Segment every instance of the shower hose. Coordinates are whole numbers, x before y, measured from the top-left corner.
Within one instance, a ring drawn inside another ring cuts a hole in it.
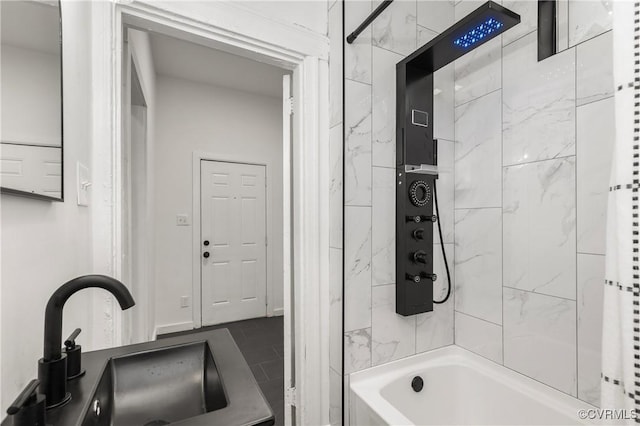
[[[442,304],[446,302],[449,298],[451,293],[451,280],[450,273],[443,240],[443,236],[441,227],[439,209],[438,205],[437,188],[436,190],[437,185],[434,181],[434,200],[436,212],[438,232],[439,234],[440,245],[442,252],[448,283],[447,291],[446,296],[441,301],[433,300],[433,303],[438,304]]]

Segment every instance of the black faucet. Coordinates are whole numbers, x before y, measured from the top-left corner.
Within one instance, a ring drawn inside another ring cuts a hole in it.
[[[64,305],[68,298],[78,291],[87,288],[102,288],[113,294],[118,301],[122,309],[125,310],[135,305],[135,301],[124,284],[113,278],[102,275],[87,275],[70,280],[55,291],[47,303],[45,314],[44,337],[44,354],[38,363],[38,376],[40,383],[40,392],[46,395],[46,405],[48,409],[64,405],[71,399],[66,390],[67,372],[67,358],[61,352],[62,338],[62,312]]]

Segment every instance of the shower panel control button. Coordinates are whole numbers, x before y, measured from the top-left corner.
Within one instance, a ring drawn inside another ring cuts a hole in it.
[[[424,238],[424,230],[423,228],[419,228],[415,230],[412,233],[413,238],[417,240],[423,240]]]
[[[406,279],[415,283],[420,283],[422,277],[420,276],[423,274],[418,274],[414,275],[410,274],[406,274]]]
[[[409,215],[411,216],[406,216],[406,221],[409,222],[420,223],[426,221],[430,219],[428,216],[420,215]]]
[[[209,246],[210,242],[207,240],[206,239],[203,243],[204,246]]]
[[[206,251],[203,253],[203,257],[205,258],[209,258],[210,257],[210,253]]]
[[[419,251],[414,252],[412,256],[414,262],[426,264],[427,262],[427,253],[421,250],[417,250]]]

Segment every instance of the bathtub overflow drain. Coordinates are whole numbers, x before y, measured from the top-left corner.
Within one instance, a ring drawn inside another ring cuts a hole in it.
[[[423,379],[419,376],[415,376],[412,380],[411,385],[412,389],[416,392],[420,392],[423,388],[424,384]]]

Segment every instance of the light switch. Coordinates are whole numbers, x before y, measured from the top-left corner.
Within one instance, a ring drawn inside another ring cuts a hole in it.
[[[77,204],[81,206],[89,206],[89,189],[92,184],[90,181],[90,173],[88,168],[79,162],[77,164]]]

